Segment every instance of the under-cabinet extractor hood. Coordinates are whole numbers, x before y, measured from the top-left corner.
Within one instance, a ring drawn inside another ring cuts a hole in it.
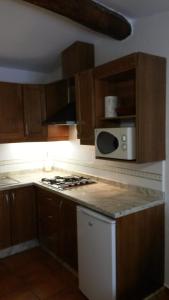
[[[76,111],[75,102],[71,102],[67,104],[54,115],[46,120],[44,123],[45,124],[52,125],[56,124],[57,125],[72,125],[76,124]]]

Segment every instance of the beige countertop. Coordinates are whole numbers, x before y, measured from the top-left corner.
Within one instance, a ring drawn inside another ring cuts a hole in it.
[[[161,192],[140,188],[133,187],[122,184],[104,180],[104,182],[98,178],[94,178],[97,182],[92,184],[81,186],[75,187],[68,190],[59,191],[40,182],[41,178],[46,177],[53,177],[57,175],[67,175],[69,174],[60,170],[56,170],[49,173],[41,171],[22,172],[6,174],[0,176],[0,181],[3,176],[7,176],[17,181],[12,185],[5,185],[0,187],[1,191],[25,186],[33,184],[63,196],[76,202],[85,207],[92,209],[112,218],[117,218],[133,213],[164,203],[163,196]],[[87,174],[82,174],[85,176]]]

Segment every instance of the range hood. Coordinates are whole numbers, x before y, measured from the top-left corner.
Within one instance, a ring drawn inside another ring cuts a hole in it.
[[[44,121],[44,124],[51,125],[72,125],[76,124],[76,111],[75,102],[70,102],[66,105],[56,113],[56,114]]]

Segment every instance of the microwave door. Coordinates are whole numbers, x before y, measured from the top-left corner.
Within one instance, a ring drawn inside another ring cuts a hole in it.
[[[97,147],[100,153],[105,155],[108,154],[112,153],[116,150],[117,150],[119,146],[119,142],[117,138],[112,134],[108,132],[104,131],[103,131],[99,133],[97,137]]]

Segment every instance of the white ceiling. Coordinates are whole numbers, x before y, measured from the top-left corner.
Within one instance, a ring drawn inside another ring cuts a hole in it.
[[[0,0],[0,66],[40,71],[45,72],[49,72],[57,68],[60,63],[60,55],[61,51],[75,41],[78,40],[94,43],[101,35],[93,32],[86,28],[63,17],[51,12],[32,5],[20,0]],[[154,14],[168,10],[169,10],[169,0],[144,0],[140,1],[134,0],[95,0],[131,18],[136,18]]]
[[[134,18],[138,18],[142,17],[149,16],[167,11],[169,11],[169,0],[144,0],[138,1],[140,0],[95,0],[95,2],[98,2],[119,12],[129,17]]]

